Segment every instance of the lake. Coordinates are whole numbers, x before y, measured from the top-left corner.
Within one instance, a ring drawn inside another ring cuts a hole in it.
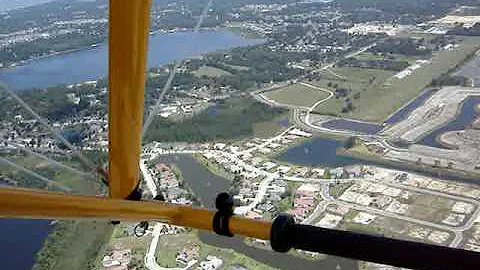
[[[343,142],[332,139],[316,138],[315,139],[309,140],[304,143],[288,149],[283,153],[276,157],[278,160],[290,163],[299,164],[308,166],[315,165],[322,165],[330,167],[335,167],[346,166],[356,164],[364,164],[369,163],[364,160],[352,157],[339,155],[337,153],[337,148],[340,148],[344,146]]]
[[[374,135],[383,129],[383,126],[378,124],[372,123],[362,122],[345,119],[333,119],[321,124],[321,126],[330,129],[334,130],[351,131],[358,133],[369,135]]]
[[[50,228],[49,221],[45,220],[26,220],[4,219],[0,219],[0,251],[0,259],[2,263],[2,269],[17,270],[15,269],[21,270],[30,269],[34,263],[36,252],[41,249],[44,240],[47,236]]]
[[[438,142],[438,137],[445,132],[459,130],[463,130],[472,124],[474,120],[478,117],[479,113],[475,109],[476,105],[480,103],[480,96],[473,96],[467,98],[462,102],[460,111],[454,120],[445,125],[434,130],[420,140],[418,143],[429,146],[441,148],[449,148],[444,146]]]
[[[409,102],[404,106],[398,110],[392,115],[388,117],[389,118],[383,122],[386,124],[390,124],[388,125],[394,124],[403,120],[408,117],[409,114],[413,111],[420,106],[424,104],[425,101],[429,98],[435,93],[435,89],[428,89],[424,91],[418,96]]]
[[[463,177],[453,172],[449,172],[440,170],[426,170],[420,167],[413,166],[410,164],[404,162],[384,161],[386,162],[371,160],[369,160],[338,154],[337,149],[343,147],[345,143],[333,139],[319,138],[315,138],[293,147],[289,148],[288,150],[277,156],[274,158],[280,161],[306,166],[323,166],[333,168],[359,164],[375,166],[398,170],[424,175],[428,177],[436,177],[461,182],[478,184],[477,180]]]
[[[13,89],[43,88],[58,84],[62,84],[77,83],[90,80],[94,80],[107,75],[108,61],[108,48],[106,44],[102,44],[96,47],[64,54],[60,54],[49,57],[38,59],[19,66],[4,69],[0,69],[0,80]],[[158,33],[150,36],[149,42],[148,63],[148,67],[160,66],[176,60],[197,56],[209,52],[217,50],[229,49],[235,47],[259,44],[265,41],[258,39],[247,39],[227,31],[220,31],[207,30],[196,33],[192,32]]]
[[[237,252],[245,255],[258,261],[274,267],[282,269],[301,269],[306,270],[310,269],[314,270],[319,269],[340,269],[345,270],[354,269],[358,269],[358,265],[356,261],[338,257],[328,256],[327,259],[314,261],[300,258],[289,254],[277,253],[245,244],[242,237],[226,238],[209,232],[201,231],[199,235],[200,240],[207,244],[223,248],[233,249]],[[184,181],[190,189],[194,192],[205,207],[214,209],[214,201],[216,197],[220,192],[227,191],[230,185],[230,180],[219,176],[212,173],[192,157],[187,155],[171,155],[159,157],[158,161],[176,164],[181,170]]]

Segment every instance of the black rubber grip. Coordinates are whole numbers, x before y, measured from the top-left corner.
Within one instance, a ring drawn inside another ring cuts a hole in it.
[[[290,224],[287,229],[283,228],[285,239],[282,240],[290,243],[291,247],[304,250],[355,259],[414,269],[451,270],[449,269],[462,270],[467,270],[480,269],[480,253],[471,251],[423,243],[394,239],[345,231],[316,227],[308,225]]]
[[[234,237],[229,228],[229,220],[233,213],[234,202],[233,201],[233,196],[226,192],[224,192],[217,195],[215,202],[216,207],[217,211],[214,216],[212,222],[213,231],[219,235],[227,236],[230,237]]]

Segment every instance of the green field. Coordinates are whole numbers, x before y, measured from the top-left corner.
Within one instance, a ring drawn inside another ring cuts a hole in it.
[[[480,47],[480,38],[476,37],[465,37],[459,47],[451,51],[442,51],[434,53],[430,63],[424,65],[405,78],[399,79],[392,77],[395,73],[388,71],[373,69],[366,69],[363,71],[359,68],[335,68],[331,71],[348,79],[343,80],[331,74],[326,73],[319,81],[309,83],[323,87],[328,87],[328,83],[338,84],[338,87],[352,88],[352,93],[347,97],[352,97],[356,93],[360,93],[359,99],[353,99],[354,110],[345,114],[341,112],[343,101],[342,99],[332,99],[318,106],[314,111],[323,114],[331,114],[345,116],[358,119],[381,122],[396,110],[419,94],[425,87],[429,85],[432,79],[437,77],[442,74],[448,72],[461,62]],[[375,76],[375,80],[371,85],[368,80],[368,76]],[[329,89],[334,90],[331,86]]]
[[[314,105],[318,101],[326,98],[329,96],[328,92],[315,89],[299,84],[293,84],[264,94],[267,98],[275,101],[278,103],[287,105],[291,106],[306,107],[310,107]]]
[[[90,195],[98,194],[102,188],[101,180],[93,180],[59,167],[53,165],[37,157],[20,155],[7,155],[5,158],[50,180],[60,183],[66,187],[71,189],[73,193],[77,194]],[[46,187],[43,181],[28,175],[21,171],[4,164],[0,164],[0,170],[1,174],[18,182],[18,186],[30,188],[43,189]],[[64,157],[58,157],[52,157],[54,159],[82,171],[81,165],[76,162]]]
[[[348,97],[352,98],[356,93],[360,93],[360,97],[357,99],[353,99],[353,103],[356,108],[353,112],[345,114],[340,113],[344,103],[343,99],[339,99],[333,98],[317,106],[313,111],[322,114],[347,115],[350,117],[354,117],[363,109],[359,105],[360,102],[372,101],[375,100],[375,96],[386,80],[395,74],[394,72],[385,70],[345,67],[331,69],[335,75],[326,71],[322,74],[321,80],[308,82],[311,84],[334,91],[337,87],[342,88],[351,89],[352,93]],[[347,79],[341,79],[340,77],[343,77]]]
[[[233,75],[229,72],[215,67],[207,66],[201,66],[200,68],[192,72],[195,76],[199,77],[203,76],[212,77],[218,77],[226,75]]]
[[[364,52],[354,57],[357,59],[366,61],[371,60],[383,60],[386,58],[382,55],[369,52]],[[421,57],[409,56],[402,55],[398,54],[389,54],[389,57],[393,57],[395,62],[396,61],[406,61],[410,63],[408,64],[414,64],[416,60],[421,59]]]
[[[283,120],[288,120],[288,113],[286,112],[285,114],[278,117],[269,121],[254,123],[253,126],[254,137],[259,138],[269,138],[274,136],[278,134],[286,129],[286,127],[282,126],[279,122]]]
[[[237,264],[242,265],[249,269],[272,270],[276,268],[271,267],[228,249],[223,249],[204,244],[198,239],[196,230],[188,233],[183,233],[175,235],[169,235],[161,236],[157,246],[156,255],[157,263],[163,267],[173,267],[184,266],[182,265],[177,265],[175,259],[177,252],[181,250],[184,247],[189,247],[196,245],[200,247],[198,260],[200,261],[205,259],[208,255],[212,255],[218,257],[224,261],[221,269],[229,269],[230,266]]]
[[[113,229],[113,225],[108,221],[102,221],[72,220],[70,221],[61,221],[56,224],[46,240],[43,247],[36,255],[36,262],[33,269],[37,270],[50,269],[69,269],[73,270],[78,269],[97,269],[98,262],[97,257],[102,257],[105,244],[110,239]]]
[[[227,67],[232,68],[239,71],[247,71],[251,69],[251,67],[245,66],[232,65],[224,63],[221,63]]]

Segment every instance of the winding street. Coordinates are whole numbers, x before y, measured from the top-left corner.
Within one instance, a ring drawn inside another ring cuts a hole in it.
[[[144,258],[144,263],[146,267],[150,270],[185,270],[190,268],[197,263],[195,260],[191,261],[183,268],[168,268],[162,267],[157,263],[156,258],[156,250],[160,236],[164,233],[162,233],[162,228],[164,224],[157,222],[154,226],[152,233],[152,240],[149,247],[147,252]],[[157,194],[157,188],[152,176],[149,172],[144,159],[140,159],[140,169],[148,189],[154,198]]]

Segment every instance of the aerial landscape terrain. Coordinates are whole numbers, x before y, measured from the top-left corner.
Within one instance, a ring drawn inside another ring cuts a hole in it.
[[[227,190],[234,197],[236,215],[252,219],[272,220],[281,213],[291,214],[297,223],[326,228],[350,231],[480,252],[480,37],[480,3],[475,0],[231,0],[217,1],[195,0],[153,0],[150,9],[150,27],[145,88],[145,106],[139,175],[142,200],[162,198],[169,203],[214,209],[216,195]],[[108,196],[108,188],[101,177],[108,164],[108,25],[109,3],[105,0],[16,1],[0,1],[0,40],[0,185],[56,191],[73,194]],[[401,269],[395,267],[299,250],[275,254],[267,241],[245,237],[226,238],[205,231],[158,222],[139,223],[104,220],[32,220],[0,219],[0,257],[7,269],[146,269],[150,270],[185,269]]]

